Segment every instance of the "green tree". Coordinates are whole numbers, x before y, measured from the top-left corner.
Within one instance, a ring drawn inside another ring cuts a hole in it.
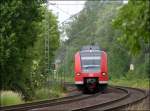
[[[47,18],[43,19],[40,23],[41,31],[39,36],[38,34],[38,38],[36,42],[35,41],[35,45],[32,50],[33,50],[33,56],[34,54],[33,63],[33,67],[31,73],[32,71],[32,83],[35,88],[43,87],[43,83],[45,83],[47,78],[50,75],[46,75],[45,72],[45,53],[44,55],[45,47],[45,37],[48,36],[49,40],[50,47],[49,45],[50,51],[50,57],[48,62],[51,64],[53,61],[54,63],[55,52],[59,46],[60,42],[59,37],[60,36],[59,33],[57,21],[57,19],[52,13],[52,12],[47,10],[46,8],[42,7],[43,16],[44,18],[46,13],[47,14]]]
[[[144,45],[150,43],[150,24],[150,15],[149,17],[150,9],[150,1],[148,0],[129,0],[128,3],[129,4],[126,4],[119,9],[119,12],[116,18],[115,20],[114,18],[113,24],[117,29],[121,31],[121,36],[117,39],[128,49],[129,49],[132,54],[137,54],[142,50],[143,50]]]
[[[32,47],[37,38],[39,29],[36,27],[38,22],[42,20],[41,14],[39,9],[41,6],[39,5],[43,2],[37,1],[27,1],[23,0],[19,1],[15,0],[11,1],[7,0],[9,1],[1,1],[0,6],[0,10],[1,14],[0,21],[1,21],[0,26],[1,31],[0,44],[1,53],[0,58],[1,63],[0,67],[1,77],[1,82],[0,89],[9,89],[21,91],[23,94],[27,94],[27,89],[29,92],[30,86],[29,73],[31,68],[29,68],[32,64],[31,59],[32,61],[31,54],[33,53],[28,52],[30,47]],[[24,69],[25,64],[28,68]]]
[[[138,57],[132,57],[132,60],[135,65],[136,69],[135,72],[137,75],[143,75],[144,78],[146,74],[147,75],[150,74],[149,66],[150,66],[149,56],[149,52],[144,49],[150,49],[150,14],[149,16],[150,10],[150,1],[148,0],[129,0],[128,3],[128,4],[123,5],[119,10],[117,17],[112,21],[114,28],[115,28],[119,31],[120,31],[121,34],[119,35],[117,40],[122,44],[122,46],[126,47],[127,50],[129,50],[130,55],[135,55]]]
[[[1,15],[0,20],[0,52],[1,50],[0,57],[0,90],[7,90],[9,89],[22,92],[25,97],[27,98],[31,98],[31,97],[34,92],[34,85],[36,84],[40,84],[41,79],[43,81],[46,79],[42,76],[44,75],[43,70],[44,70],[43,66],[44,62],[44,43],[45,31],[50,31],[48,32],[51,36],[49,37],[50,41],[50,48],[51,52],[50,53],[51,57],[49,62],[52,62],[54,54],[54,52],[57,48],[59,45],[59,35],[56,18],[51,12],[48,12],[49,19],[48,22],[52,27],[49,27],[49,29],[45,29],[45,10],[46,10],[43,5],[44,2],[41,0],[31,0],[33,1],[19,0],[21,1],[15,0],[10,1],[8,0],[2,0],[0,4],[0,11]]]

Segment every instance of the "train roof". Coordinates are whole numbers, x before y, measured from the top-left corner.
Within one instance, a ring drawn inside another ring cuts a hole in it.
[[[101,51],[99,47],[97,46],[85,46],[83,47],[82,47],[80,51],[80,55],[83,57],[84,56],[100,56],[101,55]]]
[[[99,46],[87,45],[89,46],[83,46],[81,49],[81,51],[90,50],[100,50]]]

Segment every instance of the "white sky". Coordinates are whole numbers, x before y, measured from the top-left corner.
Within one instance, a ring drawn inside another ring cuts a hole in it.
[[[52,11],[58,18],[58,20],[61,26],[61,23],[68,20],[68,18],[75,14],[80,12],[84,7],[85,0],[84,2],[84,0],[82,1],[83,0],[79,1],[70,1],[72,0],[68,1],[70,0],[66,1],[62,1],[64,0],[59,1],[55,0],[57,1],[53,0],[48,0],[48,9],[52,10]],[[66,33],[64,38],[63,36],[62,39],[63,40],[69,39],[66,37]],[[123,3],[126,4],[128,3],[128,0],[124,0]]]
[[[83,9],[85,1],[59,1],[49,0],[49,6],[48,8],[52,10],[54,14],[58,16],[58,21],[61,23],[66,20],[73,15],[79,12]]]
[[[82,1],[70,1],[72,0],[68,1],[62,1],[64,0],[59,1],[55,0],[57,1],[53,0],[47,0],[49,1],[48,5],[49,4],[48,8],[53,11],[53,12],[58,18],[59,23],[62,23],[63,22],[73,15],[79,12],[83,9],[85,1],[84,0]],[[128,0],[124,0],[123,2],[124,4],[128,3]]]
[[[124,0],[123,3],[126,4],[128,3],[128,0]]]

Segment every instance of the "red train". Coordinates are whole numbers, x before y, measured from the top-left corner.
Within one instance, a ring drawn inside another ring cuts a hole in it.
[[[107,60],[107,56],[106,52],[100,50],[98,46],[84,46],[82,49],[75,54],[75,64],[74,68],[75,74],[74,80],[75,78],[75,83],[78,89],[84,91],[88,91],[92,92],[95,91],[99,91],[99,90],[103,91],[107,88],[108,80],[108,75]]]

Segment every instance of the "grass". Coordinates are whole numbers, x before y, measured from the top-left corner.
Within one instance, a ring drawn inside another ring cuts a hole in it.
[[[148,78],[138,79],[133,79],[135,78],[131,79],[128,79],[124,77],[118,79],[114,79],[110,80],[109,84],[112,85],[126,86],[131,87],[140,88],[145,89],[149,89],[149,82]]]
[[[130,105],[124,109],[126,110],[124,111],[149,111],[150,109],[149,110],[150,106],[149,108],[149,103],[146,99],[144,100],[140,103],[138,103],[134,105]]]
[[[1,98],[0,99],[0,105],[3,106],[12,105],[24,103],[24,100],[23,102],[21,94],[17,93],[18,92],[8,91],[1,91],[0,94]]]
[[[41,100],[49,98],[50,93],[49,89],[45,88],[40,88],[42,89],[37,89],[35,92],[35,94],[33,98],[35,99],[33,100]]]
[[[35,92],[34,98],[33,96],[34,100],[35,101],[48,99],[52,99],[65,96],[65,93],[66,91],[60,83],[56,83],[52,84],[48,87],[43,88],[39,89],[38,88]]]
[[[115,77],[111,78],[111,80],[109,82],[110,85],[116,85],[123,86],[132,87],[144,89],[149,89],[150,87],[149,88],[150,83],[149,82],[149,78],[145,76],[143,75],[145,74],[134,74],[134,73],[130,71],[130,73],[129,71],[126,75],[119,78]]]

